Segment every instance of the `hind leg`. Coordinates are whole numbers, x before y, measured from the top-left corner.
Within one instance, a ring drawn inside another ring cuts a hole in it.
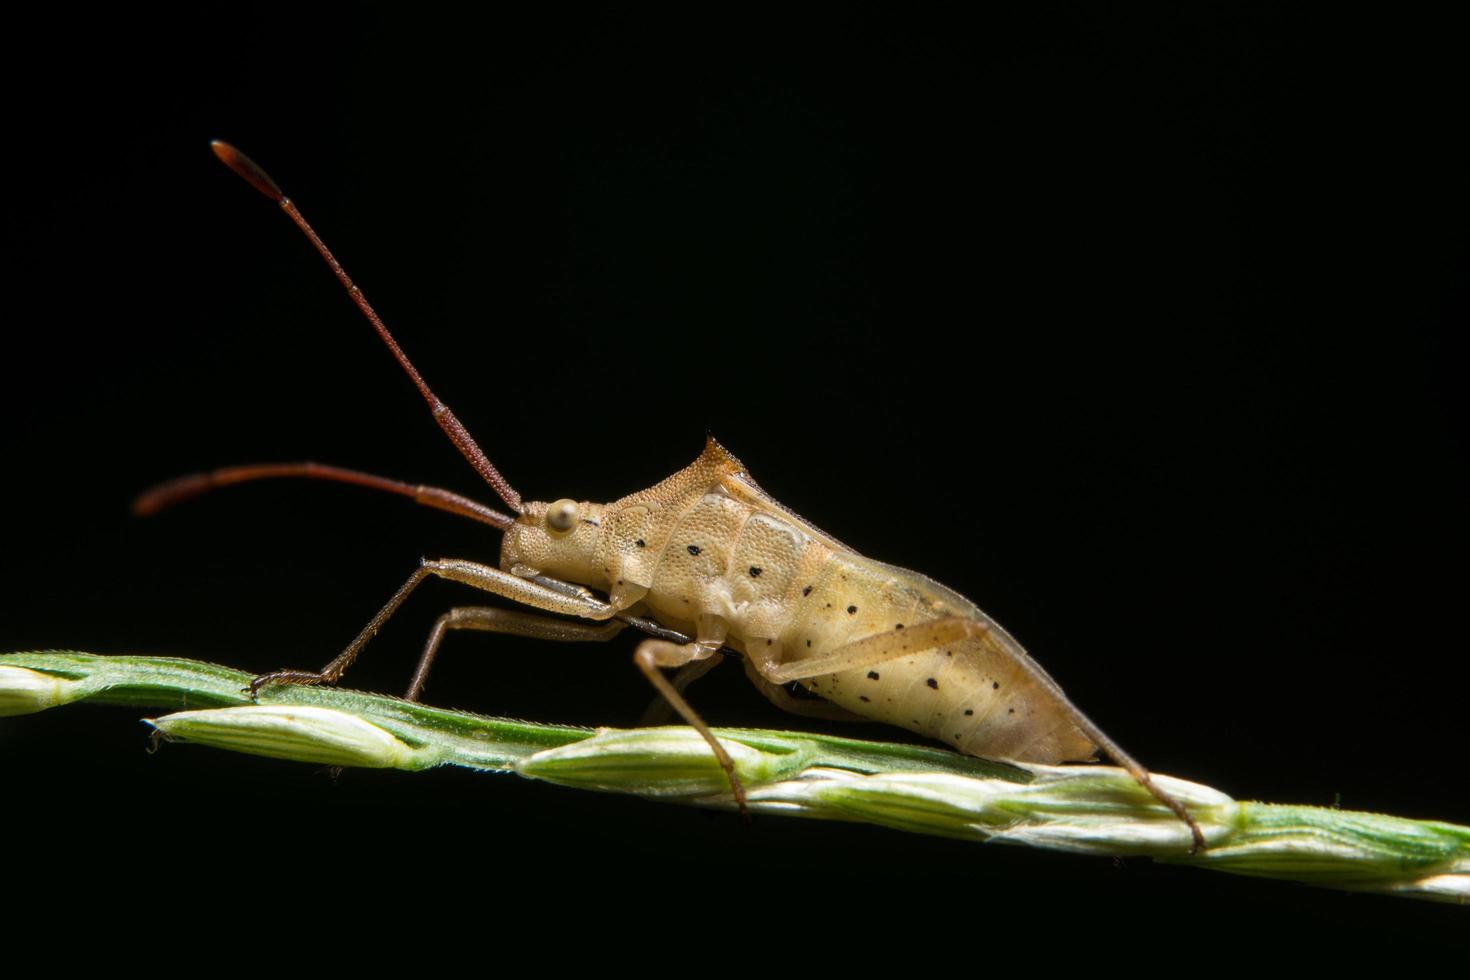
[[[830,721],[853,722],[864,722],[869,720],[829,701],[822,699],[804,699],[795,697],[782,685],[773,683],[762,676],[757,665],[748,657],[745,661],[745,672],[752,683],[774,705],[784,711],[801,716]]]

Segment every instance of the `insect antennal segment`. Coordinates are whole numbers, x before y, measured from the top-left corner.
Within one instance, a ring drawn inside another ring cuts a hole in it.
[[[247,156],[231,145],[222,141],[216,140],[211,142],[211,148],[215,154],[223,163],[267,197],[279,203],[285,196],[278,186],[261,167]]]
[[[179,477],[154,486],[134,499],[132,508],[134,515],[144,517],[151,516],[215,489],[264,479],[303,478],[350,484],[404,496],[419,504],[482,522],[502,530],[512,527],[515,519],[479,502],[450,491],[431,486],[410,484],[358,471],[311,462],[242,465]]]
[[[361,291],[294,204],[262,168],[239,150],[221,141],[212,141],[211,148],[220,160],[255,189],[275,201],[310,241],[344,287],[355,304],[372,325],[401,367],[413,382],[429,405],[435,421],[470,464],[512,510],[520,514],[523,500],[488,459],[468,431],[449,408],[435,395]]]

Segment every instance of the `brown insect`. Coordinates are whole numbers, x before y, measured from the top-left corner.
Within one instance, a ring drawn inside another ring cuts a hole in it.
[[[264,171],[233,147],[216,141],[214,151],[226,165],[279,205],[315,246],[431,407],[436,422],[515,516],[448,491],[313,463],[237,466],[171,481],[141,496],[135,510],[147,515],[212,488],[264,478],[305,477],[350,483],[408,496],[417,502],[489,524],[504,532],[499,566],[463,559],[424,560],[343,652],[319,671],[281,670],[254,678],[250,691],[276,683],[335,683],[411,592],[430,575],[449,579],[541,611],[534,613],[483,606],[455,607],[437,619],[405,696],[416,701],[446,631],[470,629],[563,641],[606,641],[630,625],[651,635],[636,648],[634,662],[660,694],[711,745],[743,810],[745,796],[729,756],[681,693],[689,682],[721,661],[725,649],[741,654],[750,681],[777,706],[800,714],[880,720],[920,733],[974,756],[1045,764],[1090,759],[1101,749],[1188,825],[1194,847],[1204,846],[1203,833],[1182,805],[1154,784],[1147,771],[1089,720],[1011,636],[973,603],[922,575],[862,556],[770,498],[735,457],[710,438],[698,460],[651,488],[607,504],[561,499],[551,503],[522,501],[447,406],[436,397],[354,283],[294,205]],[[794,681],[826,700],[797,699],[784,686]],[[680,668],[672,682],[661,671]]]

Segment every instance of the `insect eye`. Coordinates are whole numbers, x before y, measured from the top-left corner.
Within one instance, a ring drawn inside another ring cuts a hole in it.
[[[576,522],[578,514],[578,504],[572,500],[564,498],[553,502],[548,508],[546,516],[546,524],[551,531],[564,533],[572,529]]]

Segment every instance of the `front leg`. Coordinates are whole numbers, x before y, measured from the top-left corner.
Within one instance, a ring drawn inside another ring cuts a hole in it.
[[[336,683],[365,647],[420,583],[430,576],[448,579],[542,610],[593,620],[609,620],[616,614],[615,608],[586,591],[558,590],[540,582],[520,577],[492,566],[461,559],[421,560],[420,565],[339,656],[334,659],[320,671],[281,670],[261,675],[253,679],[248,690],[253,699],[261,687],[276,683],[309,684]]]

